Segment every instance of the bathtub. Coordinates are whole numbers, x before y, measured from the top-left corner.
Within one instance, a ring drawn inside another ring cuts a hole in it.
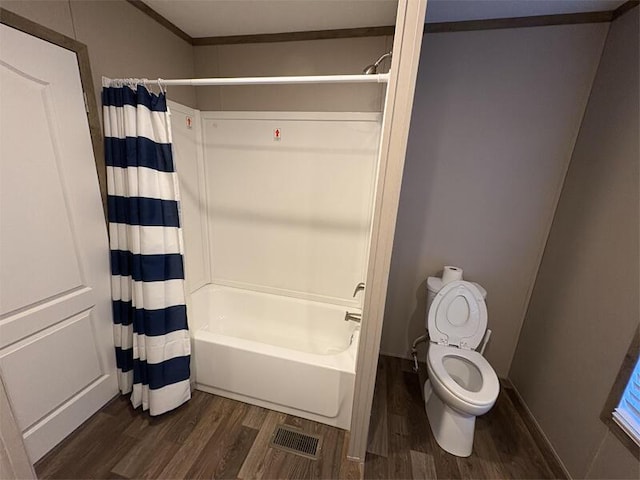
[[[191,294],[190,313],[194,343],[194,368],[197,389],[349,430],[350,426],[359,333],[359,324],[344,320],[346,307],[217,285],[208,284]],[[352,312],[361,312],[349,307]]]

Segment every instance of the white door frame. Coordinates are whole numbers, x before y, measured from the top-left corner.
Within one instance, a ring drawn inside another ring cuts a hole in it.
[[[22,434],[16,423],[8,397],[5,390],[4,384],[0,377],[0,478],[5,479],[36,479],[36,475],[27,453],[23,440]]]
[[[424,27],[427,0],[399,0],[396,21],[390,81],[388,85],[384,113],[378,177],[377,181],[368,270],[364,302],[363,317],[356,371],[355,390],[348,457],[355,461],[364,462],[365,458],[380,344],[396,219],[417,74]]]

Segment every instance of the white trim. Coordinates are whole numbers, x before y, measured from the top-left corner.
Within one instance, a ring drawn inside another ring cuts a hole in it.
[[[381,122],[383,115],[379,112],[310,112],[266,111],[202,111],[201,114],[202,119],[249,120],[279,120],[312,121],[350,121]]]
[[[0,379],[0,478],[35,479],[37,478],[33,467],[26,450],[24,443],[22,434],[15,420],[12,407],[1,378]]]
[[[423,32],[427,0],[399,0],[394,40],[390,81],[387,90],[381,141],[379,168],[376,191],[368,271],[367,275],[360,346],[358,356],[355,391],[349,448],[347,454],[348,458],[364,463],[365,457],[381,336],[389,273],[404,161],[405,157]]]
[[[640,446],[640,433],[634,426],[625,416],[623,412],[619,412],[617,408],[612,415],[613,419],[618,426],[633,440],[636,445]]]
[[[615,423],[640,447],[640,408],[639,404],[640,394],[640,359],[635,364],[626,384],[624,391],[622,393],[617,406],[612,413],[612,417]]]

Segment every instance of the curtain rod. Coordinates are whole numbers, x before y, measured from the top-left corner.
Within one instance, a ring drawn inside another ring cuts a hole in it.
[[[382,74],[336,75],[312,76],[289,76],[267,77],[245,77],[213,78],[191,79],[174,79],[168,80],[164,79],[150,80],[147,79],[141,80],[144,84],[160,84],[164,86],[204,86],[247,85],[286,84],[309,84],[332,83],[388,83],[389,79],[389,73]],[[121,79],[118,81],[126,81],[126,79]]]

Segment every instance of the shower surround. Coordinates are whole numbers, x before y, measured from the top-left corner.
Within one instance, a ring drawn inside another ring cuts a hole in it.
[[[381,115],[368,113],[200,112],[171,103],[175,155],[182,196],[189,317],[193,340],[195,385],[198,389],[347,429],[350,425],[359,334],[359,323],[345,320],[346,312],[360,314],[363,292],[354,294],[355,286],[366,278],[374,188],[377,172]]]

